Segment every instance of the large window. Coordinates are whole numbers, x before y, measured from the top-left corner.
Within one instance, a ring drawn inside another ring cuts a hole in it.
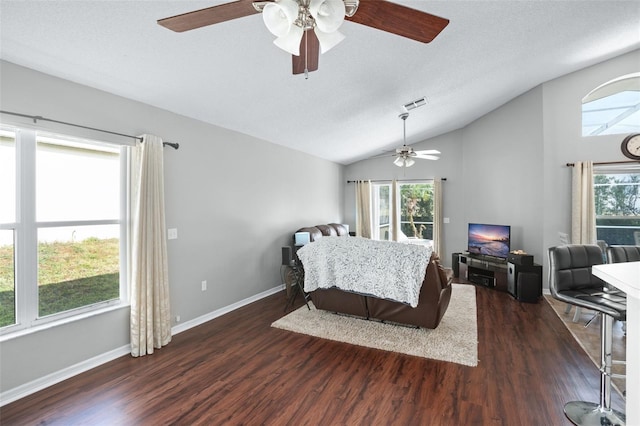
[[[636,166],[625,167],[594,170],[594,184],[597,239],[603,240],[610,245],[640,245],[640,167]]]
[[[126,255],[126,225],[124,199],[126,180],[126,150],[120,146],[41,133],[30,130],[4,130],[0,144],[0,198],[14,200],[0,208],[0,296],[1,303],[0,324],[4,332],[28,328],[43,322],[64,318],[119,303],[126,295]]]
[[[392,184],[386,183],[376,183],[372,184],[373,228],[372,238],[382,240],[392,240],[392,231],[396,226],[399,230],[398,235],[398,241],[427,242],[433,239],[433,183],[429,181],[424,182],[400,182],[396,183],[397,205],[393,205]],[[395,208],[398,223],[393,224],[391,211]]]

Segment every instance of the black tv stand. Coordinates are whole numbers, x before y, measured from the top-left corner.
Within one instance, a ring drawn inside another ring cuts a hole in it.
[[[507,260],[500,258],[486,255],[466,253],[459,253],[459,276],[464,279],[469,281],[475,284],[500,290],[507,291]]]
[[[455,253],[458,257],[458,277],[475,284],[507,292],[519,301],[524,302],[536,303],[542,296],[542,266],[534,263],[532,258],[529,263],[520,261],[518,259],[510,260],[484,255],[465,253]]]

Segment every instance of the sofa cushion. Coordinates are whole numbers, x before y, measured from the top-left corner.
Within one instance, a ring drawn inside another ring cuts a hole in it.
[[[338,235],[334,227],[327,225],[316,225],[316,229],[317,227],[321,232],[323,236],[336,236]]]
[[[329,226],[333,227],[336,232],[337,235],[340,236],[346,236],[349,234],[347,229],[344,225],[336,223],[330,223]]]

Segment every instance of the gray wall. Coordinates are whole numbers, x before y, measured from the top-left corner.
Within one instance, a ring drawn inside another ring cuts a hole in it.
[[[463,240],[456,243],[462,251],[467,247],[466,223],[477,223],[502,224],[511,226],[511,249],[521,249],[534,255],[536,260],[540,261],[542,257],[542,237],[540,231],[542,224],[540,209],[542,205],[542,190],[541,177],[543,173],[542,162],[542,89],[538,87],[522,95],[467,126],[463,132],[463,150],[462,167],[465,184],[461,197],[465,214]]]
[[[180,144],[180,150],[165,148],[165,187],[167,228],[178,228],[178,239],[168,241],[172,317],[180,314],[182,324],[274,288],[280,285],[281,246],[289,244],[292,232],[302,226],[331,222],[342,222],[343,200],[343,166],[238,133],[230,131],[2,61],[0,72],[2,110],[41,116],[134,135],[150,133]],[[128,307],[89,318],[3,341],[0,345],[1,393],[127,345],[129,341]],[[56,127],[62,133],[111,140],[115,138],[67,127]],[[4,122],[25,123],[29,121],[3,116]],[[201,280],[208,280],[208,291],[201,292]],[[116,136],[120,142],[129,142]]]
[[[624,135],[601,136],[582,138],[581,133],[581,100],[590,90],[616,77],[640,70],[640,49],[613,59],[545,83],[516,98],[461,129],[429,140],[410,144],[417,149],[437,148],[443,153],[438,162],[418,160],[414,166],[401,171],[387,158],[365,160],[345,167],[346,179],[386,179],[448,177],[444,186],[444,217],[450,217],[450,224],[443,224],[444,252],[440,254],[446,264],[451,262],[451,253],[464,250],[467,244],[466,227],[469,222],[482,222],[512,225],[512,249],[522,249],[534,255],[536,262],[544,264],[546,281],[546,249],[559,243],[558,232],[570,233],[570,189],[571,169],[564,164],[580,160],[617,161],[625,159],[620,152],[620,144]],[[355,205],[353,184],[345,184],[345,220],[355,225]],[[411,115],[428,116],[428,105],[426,114],[420,109]]]

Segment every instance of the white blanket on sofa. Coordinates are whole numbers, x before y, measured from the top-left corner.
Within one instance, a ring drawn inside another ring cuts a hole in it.
[[[330,288],[335,287],[339,289],[406,303],[413,307],[417,306],[421,287],[432,252],[431,247],[365,239],[356,237],[324,237],[301,248],[297,253],[303,265],[305,273],[304,288],[307,293],[320,288]]]

